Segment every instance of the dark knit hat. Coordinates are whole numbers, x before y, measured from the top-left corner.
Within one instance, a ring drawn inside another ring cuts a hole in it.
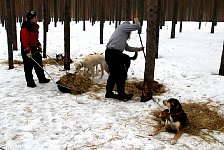
[[[34,18],[35,16],[36,18],[36,12],[32,10],[28,12],[26,16],[27,20],[30,20]]]

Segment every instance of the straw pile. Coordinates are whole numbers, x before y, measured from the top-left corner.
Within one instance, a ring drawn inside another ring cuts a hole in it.
[[[80,74],[78,73],[74,74],[68,73],[70,74],[67,74],[61,77],[59,81],[58,80],[58,84],[59,84],[72,90],[72,94],[81,94],[87,92],[92,83],[90,77],[89,79],[89,75],[85,74]]]
[[[213,138],[211,139],[211,135],[209,135],[202,131],[202,129],[207,129],[208,132],[217,131],[224,132],[224,116],[217,113],[218,109],[219,108],[215,108],[211,109],[208,107],[208,103],[190,103],[188,104],[182,104],[182,106],[187,115],[188,119],[188,123],[184,128],[184,133],[190,134],[191,135],[198,136],[207,141],[210,142],[213,140],[217,141]],[[154,111],[153,114],[154,116],[158,117],[158,114],[161,112],[159,111]],[[158,124],[156,127],[156,128],[160,126],[159,121]],[[158,118],[154,119],[158,121]],[[209,136],[210,138],[207,137]]]
[[[134,82],[127,82],[126,85],[126,89],[127,93],[132,93],[137,96],[141,97],[143,88],[143,81],[138,81]],[[166,87],[162,84],[158,83],[160,82],[154,81],[153,84],[153,93],[154,97],[156,95],[161,95],[161,94],[166,92]]]

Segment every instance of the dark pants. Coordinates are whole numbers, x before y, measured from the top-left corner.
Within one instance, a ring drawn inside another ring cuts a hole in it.
[[[23,60],[24,67],[25,77],[27,83],[30,84],[34,83],[32,71],[33,69],[33,67],[39,80],[41,80],[45,79],[44,69],[43,71],[42,67],[43,69],[42,56],[37,50],[38,49],[32,48],[32,55],[33,53],[32,58],[37,62],[34,62],[31,58],[27,57],[23,49],[23,47],[21,51],[21,52]]]
[[[115,85],[116,83],[118,95],[124,95],[125,93],[125,82],[127,77],[127,73],[126,69],[124,65],[124,54],[118,50],[114,49],[106,49],[105,54],[105,59],[109,69],[109,76],[107,82],[106,88],[106,92],[110,93],[112,92]]]

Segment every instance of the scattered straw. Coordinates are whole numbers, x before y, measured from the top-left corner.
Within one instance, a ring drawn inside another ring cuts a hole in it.
[[[127,93],[132,93],[136,95],[137,96],[141,97],[143,88],[143,81],[138,81],[134,82],[134,81],[132,82],[127,82],[126,85],[126,89]],[[164,85],[159,83],[160,82],[154,81],[153,84],[153,95],[160,95],[166,92],[165,88],[166,90],[166,87]]]
[[[64,65],[64,61],[55,59],[56,58],[53,58],[49,59],[43,59],[43,64],[56,65]],[[14,60],[13,63],[16,64],[20,65],[24,63],[23,62],[22,60]],[[1,63],[5,64],[8,64],[8,61],[4,61]]]
[[[206,129],[210,132],[215,131],[224,132],[224,116],[217,113],[219,111],[216,109],[211,109],[208,107],[208,103],[191,103],[187,104],[182,104],[182,106],[187,115],[188,119],[188,124],[183,128],[184,132],[185,133],[196,136],[198,136],[205,140],[209,142],[211,142],[211,140],[216,141],[218,140],[209,138],[208,139],[208,135],[210,138],[211,136],[202,132],[202,129]],[[158,117],[158,114],[161,112],[159,111],[154,111],[153,114],[154,116]],[[159,121],[158,124],[156,127],[156,128],[160,126]],[[158,122],[158,118],[154,120],[157,120]]]

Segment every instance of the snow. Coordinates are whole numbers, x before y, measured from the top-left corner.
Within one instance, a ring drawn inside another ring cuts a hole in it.
[[[98,93],[90,92],[79,95],[66,94],[59,91],[55,83],[65,72],[61,71],[54,65],[45,65],[44,69],[48,72],[54,80],[47,84],[39,84],[35,72],[34,76],[37,86],[36,88],[27,88],[22,65],[14,64],[15,68],[10,70],[5,62],[8,60],[7,42],[7,38],[5,29],[1,25],[0,30],[0,68],[1,72],[0,79],[0,100],[1,104],[0,111],[0,147],[9,150],[64,150],[83,149],[116,150],[139,149],[143,150],[154,149],[174,149],[178,150],[201,149],[217,150],[224,149],[224,133],[214,132],[212,135],[216,140],[210,144],[199,137],[190,135],[184,133],[175,145],[170,145],[170,139],[175,135],[165,132],[155,136],[148,136],[155,130],[153,126],[157,123],[153,120],[152,110],[160,109],[157,103],[151,100],[144,103],[139,102],[140,97],[134,97],[135,100],[131,100],[127,102],[121,102],[117,100],[104,98],[105,88]],[[162,105],[162,100],[172,97],[179,99],[181,103],[198,102],[205,102],[212,101],[211,105],[220,107],[219,113],[224,115],[224,77],[218,75],[222,51],[224,24],[223,22],[218,22],[214,34],[210,34],[211,23],[204,22],[201,29],[199,31],[197,22],[183,22],[183,33],[179,33],[179,24],[177,24],[176,33],[176,38],[170,40],[171,22],[167,22],[161,31],[160,29],[159,53],[159,57],[156,61],[155,66],[155,80],[167,86],[169,90],[162,95],[153,97]],[[74,73],[74,63],[88,54],[95,52],[104,52],[106,44],[115,28],[114,24],[110,25],[106,21],[104,32],[104,44],[100,44],[99,35],[100,32],[99,21],[92,27],[90,21],[86,23],[86,31],[82,31],[82,22],[76,23],[71,21],[71,57],[74,61],[69,72]],[[59,22],[55,28],[54,23],[50,23],[47,35],[47,53],[50,57],[55,58],[55,54],[63,53],[64,46],[63,25]],[[144,76],[144,70],[145,62],[143,53],[140,52],[137,60],[133,61],[128,73],[128,80],[142,80]],[[141,46],[137,31],[132,33],[129,45],[134,46]],[[99,79],[100,76],[95,77],[95,83],[105,84],[108,76],[106,72],[102,79]],[[146,22],[144,22],[142,37],[143,43],[145,46],[146,34]],[[20,50],[13,52],[15,60],[22,60]],[[40,41],[43,41],[43,25],[39,21],[40,29]],[[19,36],[20,25],[18,24],[17,32]],[[20,48],[20,43],[18,38],[18,44]],[[126,53],[133,56],[133,53]]]

